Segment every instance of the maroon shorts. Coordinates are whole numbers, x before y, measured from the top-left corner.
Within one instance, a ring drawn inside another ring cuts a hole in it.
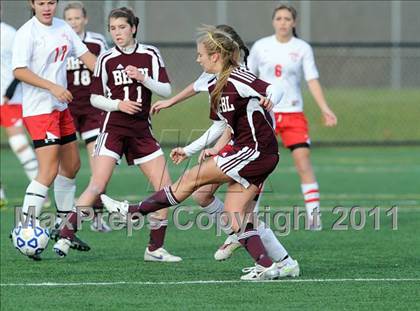
[[[137,165],[145,163],[164,154],[159,144],[148,129],[139,137],[131,137],[112,132],[106,132],[100,133],[96,141],[95,146],[94,156],[108,156],[113,158],[118,162],[120,161],[123,155],[125,155],[128,165]]]
[[[74,112],[72,112],[73,119],[76,129],[80,136],[87,144],[91,142],[95,141],[100,132],[101,122],[102,118],[100,110],[99,112],[81,114]]]
[[[231,148],[224,148],[224,152],[214,157],[217,166],[227,175],[237,182],[242,184],[246,189],[252,184],[260,187],[269,175],[276,167],[279,160],[279,154],[262,154],[255,150],[248,147],[239,148],[234,146]]]

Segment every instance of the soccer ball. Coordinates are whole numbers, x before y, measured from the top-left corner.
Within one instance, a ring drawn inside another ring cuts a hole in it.
[[[25,227],[20,221],[16,228],[13,229],[12,234],[12,240],[14,247],[18,249],[21,253],[27,256],[32,256],[41,254],[43,250],[47,247],[50,237],[48,228],[44,228],[40,226],[39,220],[35,220],[35,226],[31,219],[26,227]]]

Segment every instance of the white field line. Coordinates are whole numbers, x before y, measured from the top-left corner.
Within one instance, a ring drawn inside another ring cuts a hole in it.
[[[405,206],[398,206],[398,213],[407,213],[420,212],[420,206],[409,207]],[[295,207],[289,206],[279,206],[270,206],[270,211],[282,210],[283,211],[293,211]],[[140,196],[127,196],[123,199],[133,202],[139,201]],[[192,205],[182,205],[181,205],[191,209],[193,211],[199,211],[203,209],[196,205],[190,206]],[[332,212],[333,207],[321,207],[321,212]],[[393,206],[386,206],[378,205],[382,211],[388,210]],[[369,210],[373,208],[373,206],[357,205],[363,208]],[[306,209],[302,206],[298,206],[299,210],[303,211]],[[354,206],[352,205],[347,206],[343,205],[344,208],[351,208]],[[259,210],[260,212],[264,211],[264,207],[260,206]],[[169,208],[174,209],[174,206]],[[116,199],[122,199],[121,197]]]
[[[246,282],[238,280],[202,280],[180,281],[159,282],[137,281],[127,281],[105,282],[85,282],[63,283],[50,282],[38,283],[1,283],[0,287],[48,287],[91,286],[107,286],[130,285],[137,285],[141,286],[146,285],[191,285],[214,284],[225,284],[240,283],[244,284],[255,283],[338,283],[355,282],[359,283],[366,282],[420,282],[420,278],[343,278],[339,279],[286,279],[274,281],[267,280],[252,282]]]

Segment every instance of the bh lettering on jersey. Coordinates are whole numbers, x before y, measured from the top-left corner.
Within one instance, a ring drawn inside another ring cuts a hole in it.
[[[73,57],[69,57],[67,61],[67,65],[66,70],[80,70],[81,68],[81,66],[84,69],[88,68],[83,64],[83,62],[77,58]]]
[[[134,82],[133,81],[128,75],[124,69],[120,69],[122,70],[116,70],[112,71],[113,76],[114,80],[114,83],[116,86],[121,85],[131,84]],[[146,76],[148,75],[148,68],[138,68],[138,71],[142,74]]]

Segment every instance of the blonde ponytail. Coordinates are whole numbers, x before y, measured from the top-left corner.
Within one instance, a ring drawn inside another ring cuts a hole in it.
[[[213,26],[205,25],[198,30],[197,42],[203,44],[209,55],[219,53],[223,62],[223,67],[221,72],[220,72],[214,89],[211,93],[211,107],[214,112],[218,112],[218,107],[223,91],[227,84],[228,79],[232,71],[238,66],[239,45],[228,33]]]

